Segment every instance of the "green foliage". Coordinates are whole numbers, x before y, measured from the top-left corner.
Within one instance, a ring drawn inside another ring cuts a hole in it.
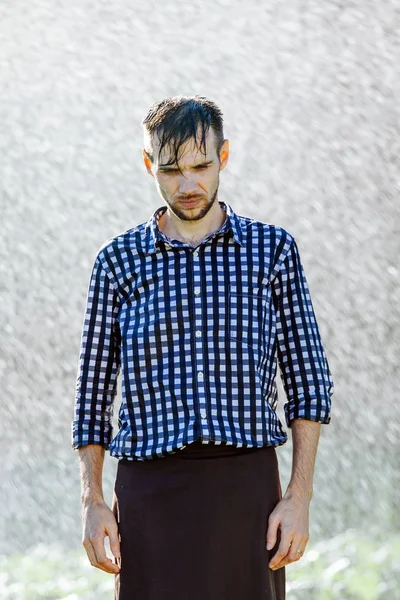
[[[391,534],[384,538],[351,529],[336,537],[316,543],[310,541],[301,560],[286,567],[288,600],[400,600],[400,534]],[[91,566],[83,548],[75,551],[67,551],[57,546],[38,545],[26,553],[0,557],[0,600],[109,600],[113,597],[114,575],[106,573]]]
[[[24,554],[16,554],[0,558],[0,600],[109,600],[113,597],[114,575],[95,568],[91,565],[83,548],[76,551],[67,551],[56,545],[49,546],[38,545]]]
[[[351,529],[331,539],[312,544],[311,539],[301,560],[286,567],[288,600],[358,600],[400,600],[400,534],[388,534],[384,540],[378,540],[376,535]]]

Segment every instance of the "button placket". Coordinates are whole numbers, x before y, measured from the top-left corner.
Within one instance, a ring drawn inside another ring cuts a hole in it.
[[[195,299],[195,333],[196,363],[195,367],[197,372],[197,381],[198,397],[200,417],[204,423],[202,424],[202,428],[206,428],[206,421],[207,417],[205,393],[203,384],[204,380],[204,375],[202,362],[203,358],[202,336],[202,332],[199,326],[203,320],[201,301],[201,288],[199,285],[195,285],[194,289]],[[194,278],[195,282],[198,282],[200,278],[200,270],[198,261],[199,255],[199,250],[197,249],[193,251],[193,262]]]

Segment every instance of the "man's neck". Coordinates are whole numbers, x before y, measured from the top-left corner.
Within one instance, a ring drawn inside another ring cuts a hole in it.
[[[190,235],[186,232],[179,232],[168,217],[168,210],[161,215],[158,222],[159,229],[170,239],[176,239],[195,247],[200,244],[202,240],[209,236],[210,234],[219,230],[222,226],[226,218],[226,212],[218,202],[219,212],[219,217],[215,225],[215,218],[210,226],[201,232],[199,230],[195,231]]]

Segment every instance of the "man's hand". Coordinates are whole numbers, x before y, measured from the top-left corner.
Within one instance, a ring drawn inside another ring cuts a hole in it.
[[[105,552],[104,539],[107,535],[109,538],[111,551],[115,557],[120,557],[120,544],[118,534],[118,526],[114,514],[103,500],[82,503],[83,537],[82,543],[85,548],[91,564],[96,567],[109,573],[116,574],[120,572],[120,566],[107,557]]]
[[[309,511],[310,499],[302,495],[296,495],[287,493],[277,504],[269,517],[267,534],[266,539],[270,550],[276,543],[278,526],[281,531],[280,543],[277,551],[270,561],[269,566],[273,571],[302,558],[302,554],[297,552],[298,549],[304,551],[309,539]]]

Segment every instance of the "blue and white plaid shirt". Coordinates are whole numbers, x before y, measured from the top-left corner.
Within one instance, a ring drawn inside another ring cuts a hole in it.
[[[278,399],[276,384],[277,359],[287,399],[284,408],[287,427],[296,418],[329,424],[334,385],[322,343],[296,241],[285,228],[237,215],[229,204],[219,202],[226,213],[225,223],[218,231],[209,235],[195,248],[181,241],[168,238],[158,227],[158,219],[167,206],[159,207],[148,220],[106,241],[99,249],[92,269],[82,333],[71,444],[75,449],[88,444],[100,444],[118,459],[143,460],[166,456],[196,440],[240,446],[280,446],[289,439],[275,411]],[[113,438],[112,417],[120,369],[122,373],[122,401],[119,413],[117,434]]]

